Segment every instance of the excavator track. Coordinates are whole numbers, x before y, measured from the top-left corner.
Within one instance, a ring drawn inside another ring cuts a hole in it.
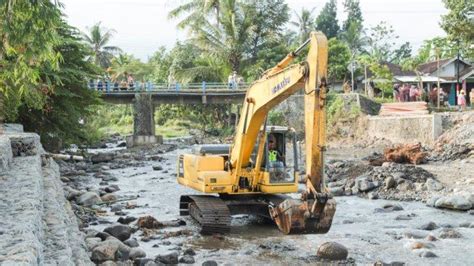
[[[221,199],[215,196],[197,195],[183,195],[180,200],[180,215],[189,215],[195,219],[201,226],[201,234],[226,233],[230,231],[231,215],[226,203]]]

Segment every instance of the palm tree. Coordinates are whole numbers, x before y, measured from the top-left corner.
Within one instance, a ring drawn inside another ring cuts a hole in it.
[[[314,8],[310,10],[306,9],[303,7],[300,14],[299,14],[295,12],[296,17],[297,19],[296,21],[292,21],[291,24],[297,27],[299,32],[299,36],[301,43],[307,40],[309,37],[310,32],[315,29],[314,20],[315,22],[314,12],[315,8]]]
[[[177,25],[178,27],[182,29],[188,26],[192,26],[197,27],[202,21],[207,19],[207,15],[214,11],[216,23],[218,26],[220,13],[221,4],[222,0],[188,0],[183,4],[170,11],[168,17],[171,19],[177,18],[186,15]]]
[[[114,30],[105,28],[101,26],[101,22],[98,22],[90,28],[88,28],[89,34],[83,33],[83,38],[88,44],[92,50],[94,55],[94,60],[95,64],[105,69],[111,65],[111,61],[115,52],[121,52],[121,48],[114,46],[109,46],[107,45],[115,32]]]
[[[253,24],[253,10],[246,5],[236,0],[225,0],[221,2],[221,14],[219,18],[219,26],[211,24],[208,20],[204,20],[202,25],[194,30],[196,44],[207,54],[221,58],[227,61],[233,71],[239,71],[244,55],[249,43],[249,37]]]

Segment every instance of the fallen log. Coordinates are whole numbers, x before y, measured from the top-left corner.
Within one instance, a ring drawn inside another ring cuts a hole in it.
[[[61,160],[82,161],[84,160],[84,157],[82,156],[73,155],[61,154],[53,154],[49,153],[51,154],[47,154],[54,159]]]

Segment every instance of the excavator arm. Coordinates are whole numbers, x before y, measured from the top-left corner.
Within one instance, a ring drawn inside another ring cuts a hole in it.
[[[306,181],[306,190],[303,194],[301,200],[286,200],[279,204],[270,207],[270,213],[280,229],[285,233],[325,233],[329,230],[335,210],[335,202],[326,191],[323,180],[323,153],[325,145],[325,109],[328,50],[326,37],[320,32],[312,32],[309,39],[295,51],[291,53],[273,68],[264,73],[263,77],[253,84],[247,92],[230,156],[230,165],[235,186],[241,178],[245,177],[250,165],[250,156],[253,150],[260,131],[270,110],[301,89],[304,93],[305,113]],[[309,44],[309,51],[306,60],[298,64],[290,65],[296,56]],[[262,162],[263,149],[260,145],[257,156],[257,163]],[[260,169],[259,164],[254,169]],[[254,179],[252,184],[256,184]]]

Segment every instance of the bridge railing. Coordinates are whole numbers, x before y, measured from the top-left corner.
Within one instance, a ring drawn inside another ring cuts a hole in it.
[[[107,82],[99,83],[89,83],[88,87],[92,90],[95,90],[107,93],[123,93],[141,91],[153,92],[154,91],[170,91],[193,90],[200,90],[204,92],[208,90],[214,91],[217,90],[230,90],[247,89],[250,85],[250,83],[229,83],[207,82],[204,81],[200,83],[161,83],[141,82],[137,82],[132,85],[126,85],[118,83]]]

